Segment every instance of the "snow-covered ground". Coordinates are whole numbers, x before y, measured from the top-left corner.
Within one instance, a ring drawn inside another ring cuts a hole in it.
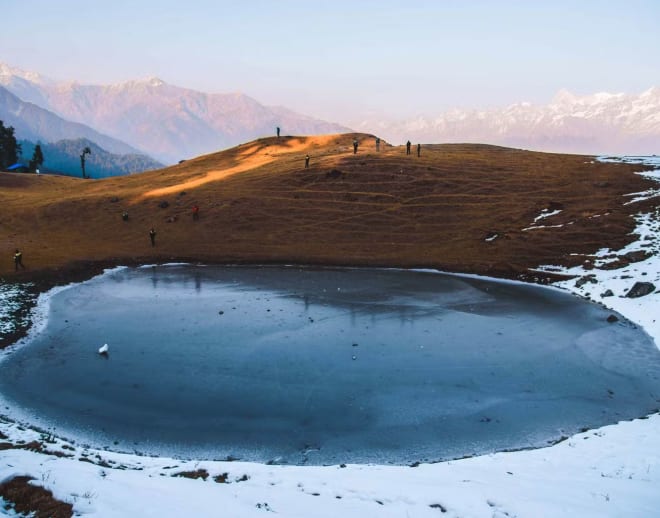
[[[21,315],[22,302],[29,294],[27,288],[32,285],[18,284],[0,284],[0,333],[9,333],[17,331],[20,328],[25,328],[29,327],[29,320],[28,315]]]
[[[271,513],[289,517],[438,517],[646,517],[660,516],[660,413],[582,433],[548,448],[496,454],[415,467],[368,465],[313,467],[279,466],[223,461],[185,461],[163,458],[152,458],[93,450],[25,428],[10,420],[0,418],[0,431],[12,442],[44,441],[50,454],[16,450],[0,451],[0,483],[18,475],[32,475],[34,483],[52,490],[57,498],[72,503],[77,515],[104,517],[151,516],[211,516],[254,517]],[[657,291],[639,298],[623,297],[636,281],[649,282],[660,288],[660,216],[654,213],[637,216],[639,240],[615,255],[642,250],[654,253],[647,259],[616,270],[591,269],[591,265],[613,260],[613,251],[603,250],[583,266],[568,270],[546,265],[542,269],[565,272],[581,277],[590,276],[586,282],[564,281],[557,285],[582,296],[592,298],[642,325],[660,346],[660,295]],[[182,472],[205,470],[208,478],[190,479],[174,475]],[[0,509],[0,513],[10,515],[12,511]]]

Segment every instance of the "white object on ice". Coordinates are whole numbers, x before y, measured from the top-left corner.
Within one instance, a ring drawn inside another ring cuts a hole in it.
[[[104,354],[108,354],[108,344],[106,343],[101,347],[99,348],[98,353],[103,355]]]

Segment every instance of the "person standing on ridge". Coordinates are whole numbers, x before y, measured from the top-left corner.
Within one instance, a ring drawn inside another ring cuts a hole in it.
[[[420,157],[421,155],[421,144],[418,143],[417,146],[417,156]]]
[[[358,141],[359,140],[355,139],[353,141],[353,146],[354,154],[356,154],[358,149]]]
[[[305,168],[309,168],[310,155],[309,157],[308,153],[305,157]]]
[[[18,270],[20,265],[21,270],[22,269],[26,269],[25,268],[22,262],[22,254],[19,249],[16,249],[15,252],[14,256],[15,268],[16,272]]]
[[[376,142],[375,140],[376,146],[376,151],[379,151],[380,149],[380,138],[378,137],[376,137]]]
[[[406,144],[406,154],[409,155],[411,154],[411,142],[408,140]]]
[[[278,140],[280,137],[280,127],[278,127],[280,126],[276,127],[276,132]]]
[[[149,235],[152,247],[155,247],[155,244],[156,232],[153,227],[152,227],[149,232]]]

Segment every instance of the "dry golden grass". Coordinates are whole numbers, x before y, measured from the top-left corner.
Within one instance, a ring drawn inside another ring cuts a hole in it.
[[[540,263],[569,264],[569,253],[592,253],[602,246],[618,248],[630,241],[634,223],[630,214],[641,206],[625,206],[624,194],[648,189],[651,183],[635,173],[641,166],[599,163],[586,156],[540,153],[483,145],[423,145],[421,157],[383,143],[378,153],[372,135],[350,134],[313,137],[287,137],[262,139],[156,171],[96,181],[63,177],[0,173],[0,258],[0,276],[27,279],[38,275],[71,274],[72,269],[94,269],[101,265],[180,260],[210,262],[289,263],[421,267],[513,277]],[[564,227],[523,231],[543,209],[557,206],[564,209],[544,224]],[[21,248],[27,269],[14,276],[13,249]],[[157,230],[156,247],[150,245],[148,231],[152,226]],[[196,204],[200,207],[200,221],[192,221],[191,208]],[[358,153],[353,155],[352,139],[361,141]],[[310,168],[304,169],[304,155],[311,155]],[[484,240],[493,232],[500,236],[490,243]],[[124,209],[130,214],[127,223],[120,218]]]
[[[41,487],[30,483],[32,479],[26,476],[19,476],[0,484],[0,496],[7,501],[12,503],[16,512],[27,514],[36,518],[70,518],[73,514],[73,508],[72,504],[62,502],[54,498],[52,492]]]

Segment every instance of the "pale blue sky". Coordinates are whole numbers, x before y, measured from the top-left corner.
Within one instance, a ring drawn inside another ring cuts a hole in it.
[[[209,92],[241,91],[266,104],[280,104],[307,114],[345,123],[355,122],[364,117],[395,118],[437,114],[449,108],[488,108],[524,101],[546,104],[561,87],[582,95],[602,91],[636,93],[660,84],[660,0],[551,0],[400,0],[324,1],[278,0],[213,1],[209,0],[0,0],[0,61],[58,79],[94,83],[114,83],[153,75],[173,84]]]

